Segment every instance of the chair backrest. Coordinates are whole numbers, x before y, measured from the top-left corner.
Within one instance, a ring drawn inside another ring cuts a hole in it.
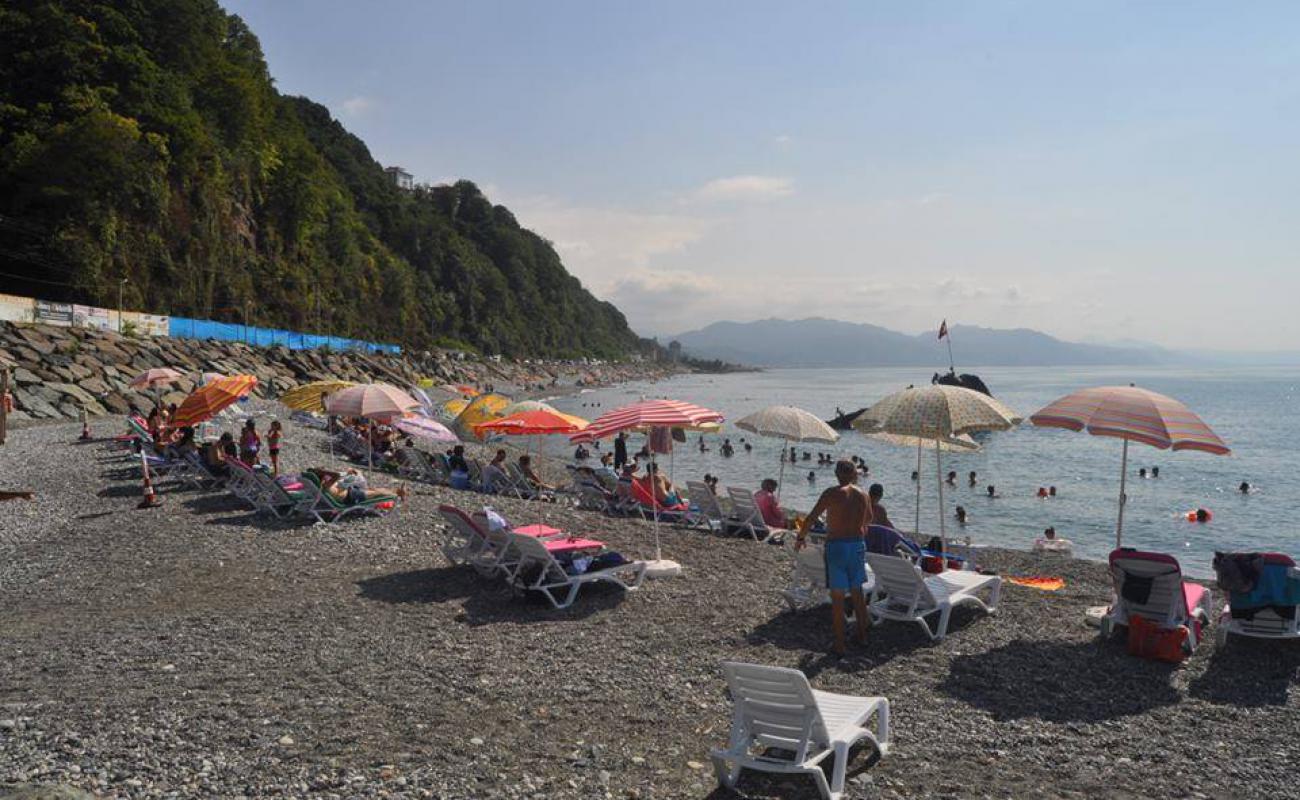
[[[691,502],[695,504],[706,517],[713,520],[720,520],[724,517],[716,497],[705,483],[698,481],[687,481],[687,491]]]
[[[821,542],[808,540],[802,548],[795,548],[792,541],[787,538],[787,545],[791,550],[795,566],[795,580],[817,589],[826,589],[826,569],[824,547]]]
[[[763,746],[793,751],[795,764],[807,759],[810,748],[824,746],[829,737],[810,685],[805,675],[796,669],[725,661],[722,666],[735,707],[734,715],[735,723],[743,726],[751,738]]]
[[[486,530],[482,528],[472,520],[470,516],[457,507],[445,504],[439,506],[438,510],[441,516],[460,534],[468,540],[484,544],[488,541]]]
[[[762,528],[766,527],[761,513],[754,499],[753,493],[747,489],[736,487],[728,487],[727,491],[737,518],[740,522]]]
[[[503,532],[507,547],[518,556],[520,564],[520,574],[527,567],[535,564],[541,566],[544,578],[568,580],[568,575],[540,538],[508,532]]]
[[[1171,625],[1177,624],[1188,618],[1189,614],[1183,589],[1181,567],[1176,558],[1167,554],[1123,548],[1110,552],[1109,560],[1116,602],[1122,604],[1129,614],[1135,614]],[[1145,601],[1138,600],[1132,591],[1127,598],[1123,587],[1130,578],[1143,582],[1150,581],[1149,591],[1144,591]]]
[[[937,604],[918,567],[910,560],[902,557],[872,553],[867,553],[866,558],[875,577],[877,588],[888,595],[892,605],[904,605],[912,612],[918,609],[927,610],[934,608]]]

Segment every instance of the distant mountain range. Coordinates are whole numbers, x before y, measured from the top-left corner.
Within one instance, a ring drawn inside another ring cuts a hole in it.
[[[947,345],[933,332],[911,335],[872,325],[817,318],[797,320],[770,319],[744,323],[722,321],[675,337],[687,355],[761,367],[830,367],[921,366],[941,372],[948,363]],[[1031,329],[995,329],[954,324],[950,329],[958,371],[978,366],[1058,366],[1183,364],[1201,361],[1192,356],[1150,345],[1118,346],[1067,342]]]

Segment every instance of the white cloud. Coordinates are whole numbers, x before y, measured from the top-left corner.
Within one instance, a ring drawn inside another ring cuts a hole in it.
[[[776,145],[788,145],[794,140],[789,134],[780,134],[775,136],[773,140]]]
[[[357,95],[344,100],[341,105],[343,112],[349,116],[354,117],[360,116],[369,110],[374,106],[374,101],[370,97],[363,95]]]
[[[707,202],[715,201],[777,198],[787,196],[793,193],[792,181],[787,178],[757,175],[738,175],[711,180],[690,194],[689,199]]]

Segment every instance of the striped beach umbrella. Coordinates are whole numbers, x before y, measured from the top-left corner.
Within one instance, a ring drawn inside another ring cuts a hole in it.
[[[1074,431],[1086,431],[1092,435],[1123,439],[1120,490],[1116,534],[1116,547],[1120,547],[1125,504],[1128,443],[1133,440],[1159,449],[1194,450],[1219,455],[1229,455],[1230,449],[1212,429],[1182,403],[1167,396],[1131,385],[1098,387],[1080,390],[1055,401],[1029,417],[1034,426],[1063,428]]]
[[[215,380],[199,388],[183,401],[169,422],[171,428],[192,427],[210,419],[223,410],[251,393],[258,383],[258,379],[251,375],[238,375]]]
[[[356,385],[354,381],[326,380],[301,384],[283,393],[279,398],[280,402],[291,409],[298,411],[318,412],[323,411],[322,397],[327,396]]]
[[[359,417],[381,421],[385,421],[404,416],[408,412],[419,407],[420,403],[402,390],[385,383],[374,383],[348,387],[329,395],[324,402],[325,410],[330,414],[347,417]]]
[[[721,413],[681,401],[660,399],[656,400],[645,400],[615,409],[594,420],[586,429],[572,439],[573,441],[602,439],[624,431],[636,430],[645,431],[658,427],[677,428],[693,428],[714,423],[720,423],[725,419]]]
[[[645,400],[615,409],[594,420],[586,429],[571,437],[571,441],[590,441],[611,436],[624,431],[651,431],[656,428],[699,428],[706,425],[716,425],[724,420],[723,415],[715,411],[681,401],[663,399]],[[654,577],[665,577],[680,574],[681,568],[679,564],[662,558],[659,530],[659,513],[656,503],[653,515],[653,525],[655,544],[655,560],[648,562],[645,574]],[[652,466],[655,461],[652,453]]]

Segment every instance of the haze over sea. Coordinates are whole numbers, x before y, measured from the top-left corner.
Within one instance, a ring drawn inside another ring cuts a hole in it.
[[[1083,387],[1132,383],[1182,400],[1224,438],[1234,453],[1224,457],[1131,445],[1124,544],[1174,553],[1189,574],[1209,576],[1214,550],[1277,550],[1295,553],[1300,542],[1294,518],[1300,511],[1300,485],[1294,480],[1299,461],[1292,443],[1300,371],[1294,368],[1232,368],[1210,369],[1105,367],[1101,368],[969,368],[982,376],[996,396],[1025,417],[1064,394]],[[1122,441],[1066,431],[1036,428],[1027,422],[1015,430],[987,435],[979,453],[943,453],[943,469],[958,472],[957,487],[944,489],[945,525],[950,536],[969,536],[978,544],[1025,548],[1049,525],[1074,542],[1075,556],[1103,560],[1113,547]],[[732,422],[769,404],[799,405],[829,420],[837,406],[847,411],[867,406],[894,390],[929,381],[931,372],[923,368],[782,370],[719,375],[691,374],[654,384],[630,384],[554,400],[556,408],[589,418],[644,396],[686,400],[720,411],[728,417],[721,436],[705,436],[710,452],[699,453],[695,434],[673,454],[673,479],[680,484],[712,472],[726,485],[756,488],[761,478],[778,476],[781,442],[738,431]],[[885,485],[885,503],[895,524],[910,529],[914,524],[916,450],[884,444],[848,431],[836,445],[799,445],[814,454],[812,461],[786,467],[781,503],[804,511],[811,507],[818,493],[834,483],[832,468],[816,464],[816,452],[861,456],[870,466],[869,481]],[[920,531],[927,536],[938,532],[935,461],[932,447],[922,455]],[[1213,511],[1208,524],[1187,523],[1184,514],[1199,505]],[[731,438],[737,454],[728,459],[718,453],[722,435]],[[952,516],[957,504],[966,506],[971,521],[962,529]],[[1160,466],[1159,479],[1138,479],[1138,468]],[[1038,500],[1036,489],[1054,484],[1058,497]],[[1246,497],[1236,490],[1244,479],[1257,489]],[[989,500],[984,492],[993,483],[1001,497]],[[977,486],[969,488],[966,474],[977,471]],[[754,445],[753,453],[744,453],[741,437]],[[565,444],[549,442],[552,454]]]

